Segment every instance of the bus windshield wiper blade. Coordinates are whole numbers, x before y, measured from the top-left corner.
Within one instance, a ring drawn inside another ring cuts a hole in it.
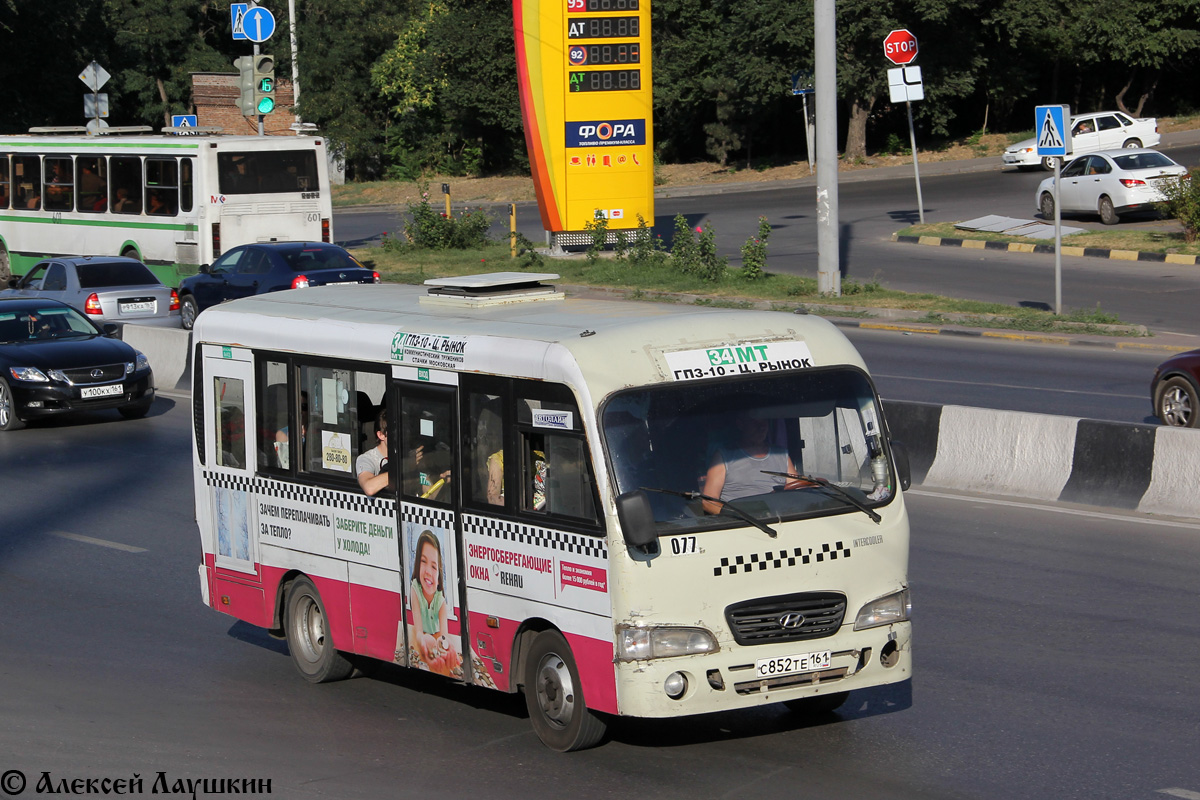
[[[722,508],[722,512],[727,509],[735,516],[761,530],[773,538],[777,538],[777,531],[734,505],[729,501],[723,501],[696,491],[684,491],[650,487],[638,487],[644,491],[649,491],[674,495],[690,499],[698,499],[705,500],[719,504]]]
[[[855,498],[843,488],[834,484],[823,478],[813,476],[763,470],[762,473],[797,480],[801,480],[811,483],[814,487],[831,491],[836,496],[868,515],[875,524],[881,524],[881,516]]]

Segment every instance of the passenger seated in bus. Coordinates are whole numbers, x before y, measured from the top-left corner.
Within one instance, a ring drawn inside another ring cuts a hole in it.
[[[288,469],[290,463],[289,446],[289,426],[286,421],[286,406],[283,413],[284,425],[275,434],[275,450],[278,456],[280,468]],[[301,399],[300,426],[301,432],[301,446],[302,452],[306,441],[308,413],[308,392],[301,392]],[[301,464],[305,453],[301,452]]]
[[[135,201],[129,197],[129,190],[123,187],[116,189],[116,200],[113,204],[113,211],[120,213],[136,213]]]
[[[27,209],[37,210],[40,206],[40,195],[35,192],[28,195],[24,207]]]
[[[402,440],[409,444],[418,443],[416,447],[406,454],[401,465],[402,490],[405,495],[418,497],[422,499],[449,500],[449,494],[447,490],[451,479],[451,454],[449,445],[431,436],[423,436],[405,416],[405,429],[407,434]],[[424,422],[431,423],[432,419],[427,416]]]
[[[765,474],[764,471],[796,474],[794,466],[786,449],[771,442],[771,421],[743,411],[735,417],[732,441],[716,448],[712,455],[701,491],[707,495],[724,501],[771,492],[778,486],[784,485],[787,479],[780,476]],[[705,500],[701,504],[708,514],[720,514],[724,503]]]
[[[159,190],[148,191],[147,200],[148,200],[147,213],[153,215],[173,215],[174,211],[169,206]]]
[[[380,411],[376,419],[375,426],[376,446],[364,451],[356,460],[356,471],[359,484],[366,495],[374,496],[389,486],[388,461],[388,431],[387,412],[386,408]]]
[[[441,545],[432,530],[425,530],[419,535],[413,554],[413,565],[409,599],[413,622],[410,633],[415,666],[440,674],[450,676],[461,670],[462,660],[449,638],[448,623],[449,608],[445,598]]]

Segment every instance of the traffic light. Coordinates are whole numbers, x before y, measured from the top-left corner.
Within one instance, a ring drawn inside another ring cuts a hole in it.
[[[257,55],[252,57],[253,67],[253,112],[262,115],[273,113],[275,107],[275,64],[274,57],[270,55]]]
[[[239,70],[239,105],[243,116],[253,116],[256,112],[255,107],[254,89],[255,85],[254,76],[254,56],[243,56],[235,59],[234,64]]]

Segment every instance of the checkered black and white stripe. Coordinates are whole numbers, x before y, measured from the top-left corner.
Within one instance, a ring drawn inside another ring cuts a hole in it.
[[[600,559],[608,559],[607,543],[603,538],[568,532],[470,514],[463,514],[463,529],[465,534],[482,536],[512,543],[533,545],[575,555],[589,556]]]
[[[449,510],[404,502],[406,503],[401,503],[401,520],[406,523],[412,522],[425,527],[444,529],[451,529],[453,525],[453,515]]]
[[[797,547],[790,550],[769,551],[763,554],[738,555],[733,557],[722,557],[719,566],[714,568],[714,576],[728,575],[788,567],[794,567],[798,564],[805,565],[849,558],[852,550],[839,541],[832,544],[828,543],[822,544],[818,550]]]
[[[391,518],[395,515],[395,500],[367,496],[357,492],[341,491],[292,483],[260,477],[251,478],[207,471],[204,475],[206,482],[213,487],[257,492],[261,496],[298,503],[307,503],[331,509]]]

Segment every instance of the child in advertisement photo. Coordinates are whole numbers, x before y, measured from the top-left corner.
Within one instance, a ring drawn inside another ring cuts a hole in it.
[[[449,606],[445,595],[442,547],[436,535],[428,529],[420,533],[413,551],[413,568],[409,594],[409,603],[413,621],[410,630],[410,646],[413,665],[444,675],[462,678],[462,660],[455,648],[448,629]]]

